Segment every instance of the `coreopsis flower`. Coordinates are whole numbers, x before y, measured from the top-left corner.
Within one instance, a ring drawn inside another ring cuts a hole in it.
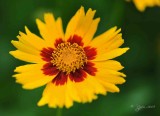
[[[61,18],[55,19],[52,13],[48,13],[44,14],[44,22],[38,19],[36,21],[42,38],[29,31],[29,30],[26,26],[25,29],[26,33],[20,32],[18,36],[18,41],[11,40],[11,43],[18,49],[9,53],[19,60],[25,61],[30,63],[28,64],[17,67],[14,72],[18,73],[12,76],[16,78],[16,82],[22,84],[24,89],[34,89],[46,85],[42,97],[38,103],[38,107],[46,104],[50,107],[64,107],[64,106],[68,108],[72,106],[74,101],[83,103],[90,102],[95,99],[97,99],[97,95],[100,94],[106,95],[107,92],[119,92],[119,88],[115,84],[121,84],[125,82],[125,74],[119,72],[123,67],[119,62],[111,59],[121,55],[126,52],[129,48],[118,48],[125,42],[122,38],[121,30],[114,27],[93,39],[93,37],[97,29],[100,18],[94,19],[95,10],[89,9],[86,14],[82,6],[71,19],[68,24],[66,30],[65,35],[62,27],[62,22]]]
[[[139,11],[143,12],[146,8],[147,7],[160,6],[160,0],[132,0],[133,1],[136,7]],[[131,1],[131,0],[127,0],[127,1]]]

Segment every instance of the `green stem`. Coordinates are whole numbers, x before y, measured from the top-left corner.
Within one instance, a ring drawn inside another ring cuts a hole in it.
[[[62,108],[57,108],[57,111],[56,116],[62,116]]]

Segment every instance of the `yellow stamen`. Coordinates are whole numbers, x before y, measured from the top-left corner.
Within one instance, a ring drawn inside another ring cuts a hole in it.
[[[76,68],[77,69],[83,68],[84,64],[87,62],[87,58],[85,53],[82,47],[80,46],[76,43],[70,44],[72,43],[66,42],[64,43],[58,44],[57,49],[53,51],[52,56],[52,61],[51,61],[57,68],[58,69],[63,72],[67,72],[65,73],[68,74],[71,72],[75,72]]]

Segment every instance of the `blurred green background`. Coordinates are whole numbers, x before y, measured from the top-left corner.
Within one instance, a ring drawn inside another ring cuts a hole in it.
[[[109,92],[107,96],[99,96],[99,98],[91,103],[83,104],[74,103],[74,106],[69,109],[63,109],[63,116],[111,116],[160,116],[160,96],[159,92],[160,74],[160,8],[156,7],[152,8],[147,8],[145,12],[141,13],[135,7],[133,3],[129,3],[124,0],[76,0],[12,0],[0,0],[0,116],[55,116],[58,109],[51,109],[46,106],[42,107],[37,107],[37,103],[41,96],[44,87],[29,91],[21,88],[21,85],[15,83],[15,79],[11,77],[13,73],[14,68],[25,63],[21,61],[14,59],[8,52],[15,49],[9,41],[18,39],[16,37],[20,31],[24,32],[24,25],[28,26],[31,31],[39,35],[38,30],[36,26],[35,19],[38,18],[42,19],[45,12],[53,12],[56,17],[62,17],[64,28],[64,30],[69,20],[80,7],[80,6],[84,6],[86,11],[89,7],[97,10],[95,17],[101,17],[101,21],[96,35],[97,35],[114,26],[117,26],[122,29],[123,37],[126,43],[122,46],[129,46],[130,50],[125,54],[119,58],[116,58],[126,67],[122,71],[127,74],[126,83],[119,86],[122,92],[113,94]]]

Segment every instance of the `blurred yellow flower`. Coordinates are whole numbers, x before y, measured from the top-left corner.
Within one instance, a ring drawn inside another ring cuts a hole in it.
[[[143,12],[146,8],[147,7],[160,6],[160,0],[132,0],[133,1],[135,5],[139,11]],[[132,1],[130,0],[128,0],[126,1]]]
[[[16,78],[16,82],[22,84],[24,89],[34,89],[46,85],[46,87],[43,93],[42,97],[38,103],[38,107],[47,104],[48,106],[53,108],[58,107],[62,108],[64,106],[68,108],[72,106],[74,101],[83,103],[90,102],[97,98],[97,94],[101,94],[106,95],[107,92],[119,92],[119,88],[115,84],[121,84],[125,82],[125,74],[119,72],[123,67],[119,62],[111,59],[121,55],[126,52],[130,48],[118,48],[125,42],[122,38],[121,30],[114,27],[93,39],[93,37],[97,29],[100,18],[94,19],[95,10],[89,9],[86,14],[82,6],[71,19],[68,24],[66,29],[66,33],[64,34],[62,26],[62,22],[61,18],[55,19],[53,14],[48,13],[44,14],[44,23],[38,19],[36,21],[42,38],[29,31],[29,29],[25,26],[26,34],[21,32],[20,31],[18,38],[20,40],[16,41],[12,40],[11,43],[18,49],[9,53],[19,60],[25,61],[31,63],[26,65],[17,67],[14,72],[19,73],[12,76]]]

